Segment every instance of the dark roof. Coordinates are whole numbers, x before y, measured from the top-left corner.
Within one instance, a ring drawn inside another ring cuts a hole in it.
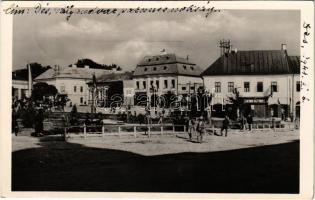
[[[291,71],[292,70],[294,74],[300,74],[300,62],[301,64],[300,60],[300,56],[289,56],[289,63],[291,67]]]
[[[254,50],[252,51],[242,51],[226,53],[220,57],[203,72],[201,76],[222,75],[256,75],[279,74],[289,74],[293,73],[292,66],[294,65],[290,63],[286,50]]]
[[[87,79],[92,79],[92,73],[89,69],[81,68],[64,67],[60,67],[58,71],[58,72],[54,69],[50,69],[35,78],[35,80],[41,80],[59,78],[68,78]]]
[[[98,83],[111,82],[127,80],[132,80],[133,74],[132,72],[125,72],[121,73],[116,73],[104,74],[98,77],[96,77],[97,84]],[[88,82],[91,83],[91,82],[92,81]]]
[[[153,75],[172,74],[181,75],[196,76],[200,76],[200,75],[202,71],[200,67],[188,60],[181,57],[177,56],[174,54],[166,54],[162,55],[150,56],[145,56],[139,63],[136,68],[133,76]]]

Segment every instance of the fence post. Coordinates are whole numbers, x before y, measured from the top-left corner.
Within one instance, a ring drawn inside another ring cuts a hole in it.
[[[163,137],[163,126],[161,124],[161,134]]]
[[[86,124],[84,124],[84,139],[86,139]]]
[[[105,128],[103,124],[102,126],[102,136],[104,139],[105,135]]]
[[[184,134],[186,131],[186,126],[184,124],[183,128],[184,126]]]
[[[150,132],[151,127],[149,125],[148,127],[148,136],[149,138],[151,133]]]
[[[134,137],[136,138],[137,137],[136,134],[136,126],[134,126]]]
[[[251,132],[253,132],[253,128],[252,124],[249,124]]]
[[[173,125],[173,134],[175,134],[175,125]]]
[[[214,136],[214,124],[212,124],[212,133]]]
[[[119,138],[121,137],[121,128],[122,127],[118,126],[118,130]]]

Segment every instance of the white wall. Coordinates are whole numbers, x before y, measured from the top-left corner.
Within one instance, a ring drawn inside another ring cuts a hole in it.
[[[57,89],[59,93],[63,94],[67,94],[70,101],[66,104],[69,105],[71,101],[73,106],[74,104],[79,105],[83,105],[85,101],[87,105],[88,103],[88,85],[86,84],[88,80],[84,79],[66,78],[59,78],[55,79],[51,79],[36,81],[39,82],[44,82],[50,85],[54,85]],[[64,93],[61,89],[64,85],[65,90]],[[80,87],[83,87],[83,92],[80,91]],[[83,102],[81,104],[80,99],[81,98],[83,98]],[[76,92],[74,92],[74,86],[76,86]]]

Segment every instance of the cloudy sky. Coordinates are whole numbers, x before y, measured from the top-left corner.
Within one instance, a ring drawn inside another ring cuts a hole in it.
[[[159,54],[163,48],[169,53],[174,53],[185,58],[188,54],[190,59],[203,68],[208,67],[219,55],[218,41],[223,38],[230,39],[233,46],[240,50],[261,50],[280,49],[282,43],[286,43],[289,55],[299,55],[300,12],[296,11],[239,11],[224,10],[207,18],[200,14],[150,14],[114,16],[72,16],[68,22],[61,16],[52,16],[48,17],[27,15],[14,17],[13,42],[13,68],[17,69],[25,66],[26,62],[36,62],[46,65],[56,65],[67,66],[82,58],[89,58],[101,64],[108,64],[115,63],[121,66],[125,70],[133,70],[141,58],[146,55]]]

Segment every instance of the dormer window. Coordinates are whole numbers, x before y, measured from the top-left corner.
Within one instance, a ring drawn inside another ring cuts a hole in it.
[[[157,61],[160,59],[157,57],[156,60]]]
[[[151,62],[151,59],[148,59],[148,62]]]
[[[186,65],[183,65],[183,68],[186,70],[187,69]]]
[[[167,61],[169,58],[167,55],[166,57]]]
[[[163,66],[165,67],[162,69],[167,70],[167,66]]]
[[[155,71],[158,69],[155,67],[152,69]]]
[[[190,70],[194,70],[194,67],[193,66],[189,67],[192,69]]]
[[[147,68],[145,66],[144,71],[147,71]]]

